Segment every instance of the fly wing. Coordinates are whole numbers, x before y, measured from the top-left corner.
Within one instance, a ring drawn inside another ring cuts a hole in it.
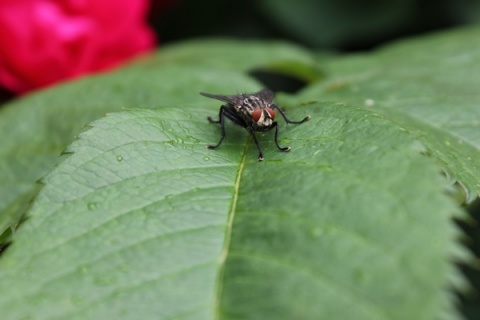
[[[239,105],[243,99],[240,98],[243,96],[239,95],[219,95],[201,92],[200,93],[200,94],[206,97],[207,97],[225,102],[226,102],[232,105]]]
[[[258,92],[251,94],[228,95],[219,95],[201,92],[199,93],[203,96],[222,101],[234,105],[240,105],[246,97],[251,96],[255,96],[268,103],[272,103],[273,102],[274,94],[271,90],[267,89],[263,89]]]
[[[269,103],[271,103],[273,102],[274,94],[271,90],[265,88],[256,93],[252,94],[253,95]]]

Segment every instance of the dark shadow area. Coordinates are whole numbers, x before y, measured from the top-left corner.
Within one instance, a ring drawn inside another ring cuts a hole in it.
[[[255,79],[260,82],[266,87],[270,89],[275,92],[279,92],[279,91],[293,94],[299,91],[309,84],[308,83],[296,77],[280,73],[257,69],[249,72],[248,74]]]
[[[253,0],[227,2],[222,0],[210,0],[206,1],[188,0],[170,0],[171,4],[166,8],[154,4],[149,16],[149,23],[156,31],[159,36],[160,44],[185,40],[201,37],[230,37],[248,39],[252,38],[259,39],[263,39],[282,38],[282,33],[268,23],[263,15],[258,9],[258,4]]]
[[[0,106],[4,103],[5,103],[14,98],[16,96],[11,92],[9,91],[4,88],[0,87]]]
[[[480,5],[473,0],[425,0],[421,1],[407,0],[394,0],[387,2],[379,0],[360,2],[353,0],[338,1],[332,0],[324,0],[286,1],[282,6],[283,10],[278,10],[276,2],[249,0],[238,2],[227,2],[220,0],[199,1],[193,0],[169,0],[168,6],[153,2],[148,21],[154,28],[159,36],[160,44],[201,37],[231,37],[247,39],[275,39],[289,41],[308,47],[326,50],[335,50],[344,52],[367,51],[397,39],[418,35],[477,22]],[[311,33],[307,30],[319,30]]]
[[[6,230],[1,234],[0,235],[0,257],[1,257],[11,244],[12,229],[10,228],[9,228]]]
[[[472,252],[476,259],[475,264],[473,265],[460,264],[459,267],[461,271],[471,286],[472,288],[467,292],[458,294],[459,305],[459,309],[466,318],[470,320],[480,320],[480,229],[480,198],[478,198],[466,208],[469,214],[469,220],[463,221],[457,221],[457,223],[464,232],[465,234],[465,238],[464,245]]]
[[[7,243],[0,244],[0,256],[4,255],[3,254],[10,245],[11,243],[9,242],[5,242]]]

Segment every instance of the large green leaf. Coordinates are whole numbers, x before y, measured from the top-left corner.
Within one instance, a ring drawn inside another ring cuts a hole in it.
[[[303,50],[292,45],[273,42],[236,42],[236,49],[232,50],[233,41],[223,40],[198,42],[193,42],[188,46],[177,45],[162,50],[158,54],[117,72],[93,77],[31,95],[3,107],[0,111],[0,135],[5,138],[0,141],[0,234],[9,226],[16,222],[24,211],[24,204],[29,202],[36,189],[35,181],[48,172],[55,163],[58,156],[84,125],[108,112],[128,107],[148,108],[174,105],[193,106],[205,106],[212,103],[198,96],[199,91],[224,93],[258,90],[260,84],[245,75],[249,70],[266,68],[311,78],[316,76],[315,68],[307,68],[308,64],[313,65],[313,59]],[[218,59],[219,55],[223,55],[228,51],[228,59]],[[191,61],[187,56],[196,58]]]
[[[453,312],[445,290],[455,274],[449,261],[458,250],[454,241],[455,231],[449,217],[458,209],[443,191],[445,184],[433,162],[420,154],[409,136],[394,124],[370,112],[337,104],[315,104],[289,110],[289,117],[298,119],[309,113],[313,118],[303,125],[280,125],[280,144],[293,147],[290,153],[279,152],[272,141],[273,133],[260,136],[266,161],[257,162],[255,146],[245,131],[228,126],[227,139],[218,150],[207,150],[204,145],[218,141],[219,129],[204,118],[217,112],[207,107],[124,111],[94,122],[67,151],[63,161],[43,180],[44,186],[28,215],[29,219],[16,234],[14,243],[0,260],[0,314],[5,319],[342,319],[435,319]]]
[[[480,43],[477,39],[480,33],[480,29],[475,27],[399,43],[383,49],[371,55],[355,55],[343,58],[329,60],[325,67],[327,76],[323,82],[310,86],[297,98],[298,102],[307,99],[344,102],[372,109],[399,123],[426,146],[428,153],[437,158],[445,170],[466,187],[469,202],[480,194],[480,166],[478,160],[480,156],[480,63]]]

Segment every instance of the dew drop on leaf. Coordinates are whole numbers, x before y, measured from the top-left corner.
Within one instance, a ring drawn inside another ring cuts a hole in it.
[[[87,204],[87,208],[90,210],[95,210],[97,206],[97,203],[95,202],[90,202]]]
[[[196,143],[200,143],[202,141],[190,135],[189,136],[188,134],[187,139]]]
[[[366,99],[364,102],[365,106],[369,107],[374,106],[375,102],[373,99]]]

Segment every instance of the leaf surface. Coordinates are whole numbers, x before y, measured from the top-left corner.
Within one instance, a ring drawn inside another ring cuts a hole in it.
[[[372,109],[401,124],[415,139],[419,139],[427,147],[427,153],[438,159],[447,172],[466,187],[468,201],[475,199],[480,192],[480,164],[480,89],[480,44],[477,40],[480,28],[474,27],[398,43],[385,48],[371,55],[354,55],[348,57],[328,60],[324,66],[326,74],[325,81],[312,85],[301,94],[297,101],[314,100],[343,102]]]
[[[289,109],[289,118],[298,119],[309,113],[313,119],[301,125],[280,125],[280,144],[293,147],[290,153],[278,152],[272,140],[273,132],[259,136],[266,157],[263,163],[257,161],[255,147],[245,131],[227,124],[227,139],[218,150],[207,150],[204,145],[217,141],[220,129],[204,119],[213,112],[207,107],[181,109],[133,110],[110,114],[94,123],[68,149],[63,161],[44,180],[45,185],[29,212],[29,219],[16,234],[14,243],[0,259],[0,293],[0,309],[5,319],[178,319],[420,319],[433,319],[451,312],[445,289],[454,273],[448,260],[459,250],[453,240],[455,230],[449,219],[456,209],[450,198],[442,193],[444,183],[435,164],[420,154],[407,134],[389,121],[371,112],[338,104],[325,103]]]

